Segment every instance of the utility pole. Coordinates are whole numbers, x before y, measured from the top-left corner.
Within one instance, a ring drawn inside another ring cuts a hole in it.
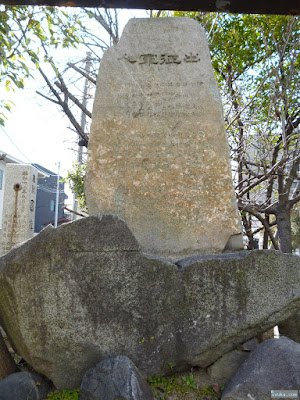
[[[83,99],[82,104],[86,109],[87,103],[87,98],[89,86],[89,82],[87,78],[85,78],[83,94]],[[87,75],[90,72],[92,64],[91,59],[92,54],[91,52],[87,52],[86,54],[86,58],[85,71]],[[83,146],[81,145],[79,140],[78,149],[78,154],[77,161],[80,166],[82,163]],[[86,123],[86,115],[82,110],[81,117],[81,124],[80,124],[83,131],[85,131]]]
[[[89,82],[87,78],[85,78],[84,84],[82,105],[86,108],[87,104],[87,99],[89,87]],[[92,64],[91,59],[92,53],[87,51],[86,56],[86,61],[84,69],[87,75],[90,72]],[[79,136],[77,160],[78,166],[82,166],[83,147],[80,143],[80,136]],[[76,212],[72,215],[72,219],[77,219],[76,214],[78,211],[78,201],[76,200],[75,193],[73,199],[74,199],[73,210]],[[83,131],[85,132],[86,126],[86,115],[82,110],[81,117],[81,124],[80,124]]]
[[[60,175],[59,177],[60,169],[60,162],[58,162],[58,168],[57,179],[56,194],[55,211],[54,227],[57,228],[58,222],[58,216],[59,198],[59,185]]]

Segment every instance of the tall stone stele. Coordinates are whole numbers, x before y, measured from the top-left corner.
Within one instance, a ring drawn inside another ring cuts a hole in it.
[[[0,231],[0,256],[6,253],[16,245],[33,237],[34,233],[34,226],[38,172],[33,166],[20,164],[9,164],[6,166],[5,177],[3,211],[3,219]]]
[[[85,190],[90,214],[99,213],[113,213],[124,219],[137,238],[144,252],[167,257],[177,257],[198,253],[217,253],[227,250],[242,249],[241,227],[232,184],[228,145],[225,130],[221,102],[211,63],[207,41],[202,27],[194,20],[187,18],[150,18],[146,19],[131,19],[126,26],[120,42],[106,51],[101,62],[93,112]]]

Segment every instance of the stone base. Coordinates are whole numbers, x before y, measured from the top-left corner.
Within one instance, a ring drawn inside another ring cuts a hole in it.
[[[140,251],[140,246],[124,222],[114,215],[96,215],[56,228],[48,227],[34,238],[0,258],[0,308],[1,324],[7,333],[14,348],[36,371],[48,377],[60,389],[78,388],[85,372],[100,361],[120,354],[125,355],[133,361],[144,376],[150,377],[154,374],[163,375],[170,372],[169,363],[173,364],[175,372],[185,371],[194,366],[205,368],[242,343],[293,315],[300,308],[300,257],[273,251],[247,251],[231,254],[193,256],[174,262],[147,256]]]

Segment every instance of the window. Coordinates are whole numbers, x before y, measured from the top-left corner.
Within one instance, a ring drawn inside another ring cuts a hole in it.
[[[3,188],[3,180],[4,172],[3,174],[4,171],[0,169],[0,190],[4,189]]]
[[[55,200],[51,200],[50,205],[50,209],[51,211],[55,211]]]

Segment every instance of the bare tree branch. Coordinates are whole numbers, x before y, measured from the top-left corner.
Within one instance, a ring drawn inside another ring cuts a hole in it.
[[[278,244],[277,243],[271,230],[269,225],[263,217],[257,212],[248,205],[242,204],[244,203],[239,202],[238,205],[239,209],[243,211],[245,211],[249,213],[255,217],[262,223],[270,238],[275,249],[278,250],[279,250]]]
[[[56,104],[60,105],[59,101],[57,101],[49,97],[38,91],[36,91],[37,94],[50,101]]]
[[[282,165],[285,161],[286,160],[282,159],[276,163],[266,174],[256,181],[244,189],[244,190],[237,194],[238,198],[241,198],[244,194],[248,193],[251,189],[258,185],[262,182],[266,180]]]
[[[119,43],[118,42],[119,38],[116,36],[112,29],[112,28],[111,24],[108,24],[105,19],[102,15],[98,8],[97,12],[98,10],[98,14],[89,9],[83,8],[86,12],[88,14],[92,15],[100,24],[107,32],[109,35],[113,40],[113,44]]]
[[[53,85],[52,85],[50,81],[40,66],[38,69],[48,86],[51,91],[53,94],[57,99],[60,105],[61,105],[62,100],[61,99],[59,93],[55,90]]]
[[[92,83],[95,85],[96,85],[96,80],[94,79],[88,74],[84,71],[77,67],[72,63],[67,63],[68,67],[69,66],[86,78]]]
[[[91,118],[92,116],[91,112],[84,107],[80,102],[74,95],[70,93],[65,85],[58,82],[55,82],[56,86],[72,100],[81,110],[83,112],[89,117]]]

